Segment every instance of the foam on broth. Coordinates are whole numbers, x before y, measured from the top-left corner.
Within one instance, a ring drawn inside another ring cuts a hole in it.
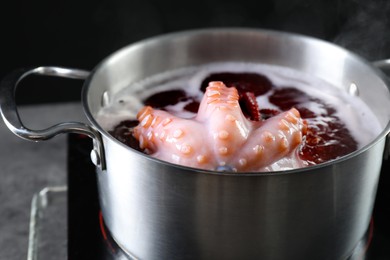
[[[346,126],[358,143],[360,148],[372,141],[381,132],[381,127],[379,122],[373,113],[369,108],[360,98],[348,94],[344,89],[338,88],[318,78],[289,68],[259,64],[235,62],[229,63],[217,63],[209,64],[197,67],[192,67],[166,72],[129,85],[113,97],[112,96],[109,104],[101,109],[97,116],[97,121],[104,129],[108,131],[124,120],[135,120],[138,112],[144,105],[143,102],[146,98],[156,93],[174,89],[181,89],[186,92],[189,96],[194,97],[197,101],[201,100],[203,93],[200,89],[201,82],[210,74],[220,72],[248,72],[261,74],[266,76],[273,84],[275,88],[294,87],[306,93],[315,98],[322,100],[337,111],[337,115]],[[191,118],[196,114],[182,109],[189,101],[187,100],[165,108],[174,115],[186,118]],[[265,108],[276,109],[275,105],[269,102],[269,98],[270,92],[264,95],[258,96],[257,100],[260,108]],[[318,115],[322,113],[323,108],[314,102],[310,102],[305,105]]]

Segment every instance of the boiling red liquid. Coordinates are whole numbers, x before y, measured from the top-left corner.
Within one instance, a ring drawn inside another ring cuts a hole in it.
[[[355,151],[358,147],[356,140],[353,138],[343,122],[335,115],[335,109],[327,105],[324,101],[310,96],[304,92],[292,87],[276,88],[266,76],[253,73],[217,73],[209,76],[203,80],[200,87],[203,92],[210,81],[223,81],[228,87],[235,86],[240,94],[240,105],[244,114],[250,119],[263,120],[294,107],[300,112],[302,118],[308,120],[308,131],[299,152],[300,159],[307,161],[311,165],[317,164],[331,160]],[[181,101],[190,101],[184,108],[185,110],[196,113],[199,107],[199,102],[182,90],[170,90],[155,94],[144,100],[144,104],[155,108],[162,109],[169,105],[174,105]],[[139,122],[130,120],[122,122],[118,125],[110,133],[120,141],[133,148],[140,150],[138,142],[131,134],[131,129]],[[245,93],[250,93],[249,96],[257,96],[269,94],[269,101],[278,108],[278,110],[261,107],[261,103],[255,106],[252,98],[248,98]],[[323,107],[323,113],[319,115],[304,106],[308,102],[315,102]],[[313,118],[321,119],[316,121],[312,121]],[[254,108],[259,111],[253,111]],[[255,116],[258,113],[260,117]]]
[[[306,119],[317,118],[320,116],[320,120],[315,123],[309,120],[308,130],[306,136],[305,141],[301,149],[300,154],[301,159],[305,160],[310,164],[317,164],[331,160],[355,151],[358,147],[357,143],[348,130],[345,125],[335,114],[336,113],[335,109],[328,106],[321,100],[314,98],[299,90],[294,88],[284,88],[273,91],[275,92],[270,96],[269,101],[278,107],[283,111],[288,109],[294,106],[300,113],[302,118]],[[320,115],[318,115],[303,105],[309,101],[315,102],[323,106],[325,112]]]

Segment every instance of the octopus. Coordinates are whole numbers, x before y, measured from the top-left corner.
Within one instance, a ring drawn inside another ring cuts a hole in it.
[[[298,110],[294,108],[287,110],[267,119],[252,120],[247,118],[242,111],[239,104],[239,93],[235,87],[228,87],[221,81],[212,81],[208,85],[199,106],[198,113],[193,118],[187,119],[177,117],[166,111],[146,106],[140,110],[137,116],[139,123],[133,130],[133,135],[138,141],[141,148],[148,154],[161,160],[185,166],[215,171],[234,171],[243,172],[257,171],[287,156],[296,153],[303,141],[307,130],[307,122],[302,119]]]

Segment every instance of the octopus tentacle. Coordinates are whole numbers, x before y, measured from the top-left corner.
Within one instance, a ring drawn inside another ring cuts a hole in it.
[[[209,85],[201,102],[199,110],[195,120],[201,121],[206,128],[205,133],[208,133],[208,140],[211,140],[213,144],[211,148],[216,157],[217,165],[222,165],[222,166],[231,161],[236,149],[242,145],[248,137],[252,129],[250,121],[246,119],[239,105],[239,96],[236,88],[228,88],[221,82],[210,82]]]
[[[194,121],[175,117],[165,111],[154,109],[148,106],[144,108],[139,112],[137,117],[140,123],[133,131],[133,135],[140,142],[140,147],[159,159],[175,163],[195,167],[199,167],[206,162],[206,159],[212,157],[208,150],[202,148],[198,140],[201,140],[203,135],[201,131],[192,131],[202,127],[201,123]]]
[[[140,123],[134,130],[133,135],[139,142],[141,148],[156,158],[183,165],[212,170],[225,166],[229,166],[228,168],[240,171],[255,171],[279,159],[295,150],[301,142],[306,130],[306,123],[301,118],[298,111],[294,108],[264,121],[257,122],[246,119],[239,105],[239,96],[237,91],[234,87],[228,88],[221,82],[210,82],[200,105],[197,115],[191,119],[183,119],[174,116],[165,111],[154,109],[150,107],[145,107],[138,113],[137,117]]]
[[[278,115],[261,122],[259,127],[255,127],[255,129],[237,155],[233,163],[237,168],[238,171],[253,171],[267,166],[291,153],[293,151],[302,143],[303,137],[306,131],[307,125],[305,121],[301,119],[298,110],[294,108],[282,113]]]

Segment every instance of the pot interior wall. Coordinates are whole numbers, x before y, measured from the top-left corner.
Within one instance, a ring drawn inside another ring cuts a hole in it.
[[[390,109],[383,109],[390,106],[390,95],[384,77],[380,76],[374,68],[354,54],[332,44],[316,39],[291,34],[268,31],[244,29],[220,29],[216,30],[204,30],[179,33],[158,37],[128,46],[114,53],[97,66],[90,79],[84,86],[84,102],[91,121],[96,125],[99,125],[94,119],[102,104],[102,96],[106,91],[105,98],[109,99],[119,91],[130,84],[156,74],[179,68],[199,65],[213,62],[230,61],[242,61],[262,63],[287,67],[301,71],[321,78],[340,88],[349,89],[351,84],[358,87],[360,96],[372,109],[379,119],[383,128],[388,124],[390,117]]]

